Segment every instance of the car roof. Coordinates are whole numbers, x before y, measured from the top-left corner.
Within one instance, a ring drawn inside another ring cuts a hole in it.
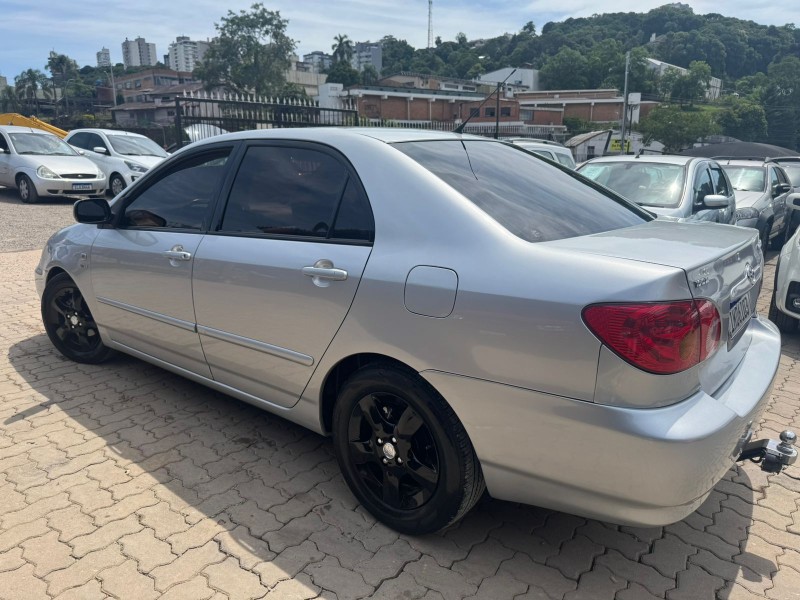
[[[692,161],[707,160],[712,160],[706,158],[689,156],[673,155],[645,155],[639,156],[621,155],[615,156],[605,156],[592,159],[583,164],[627,162],[658,163],[665,164],[686,165]]]
[[[69,136],[75,133],[85,132],[92,133],[103,133],[107,135],[120,135],[136,137],[147,137],[137,133],[120,130],[107,129],[97,128],[80,128],[78,129],[74,129],[69,132]]]
[[[27,127],[10,125],[12,126],[6,126],[0,125],[0,131],[8,133],[30,133],[48,135],[54,135],[46,131],[39,129]]]
[[[447,132],[412,129],[392,128],[351,127],[310,127],[308,128],[280,128],[265,130],[250,130],[213,136],[193,143],[193,148],[197,145],[226,141],[261,139],[291,139],[301,141],[331,141],[367,137],[388,143],[423,141],[469,140],[491,142],[497,142],[497,140],[480,136]]]
[[[723,166],[747,166],[756,168],[763,167],[767,167],[771,161],[765,161],[761,159],[733,158],[717,158],[716,160]]]

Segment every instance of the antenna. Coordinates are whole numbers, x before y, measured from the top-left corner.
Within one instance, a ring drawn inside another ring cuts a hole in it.
[[[428,41],[427,46],[430,50],[434,45],[433,29],[432,20],[432,12],[433,0],[428,0]]]

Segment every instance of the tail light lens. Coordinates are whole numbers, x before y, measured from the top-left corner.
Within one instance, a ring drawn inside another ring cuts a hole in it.
[[[671,374],[680,372],[700,363],[716,351],[719,345],[721,333],[721,321],[719,313],[711,301],[702,299],[661,303],[635,303],[590,305],[583,310],[583,320],[592,332],[607,346],[626,361],[638,368],[656,374]]]

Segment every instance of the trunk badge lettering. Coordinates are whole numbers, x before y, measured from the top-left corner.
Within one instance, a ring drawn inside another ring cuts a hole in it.
[[[710,272],[708,268],[704,267],[697,272],[698,278],[693,280],[693,284],[696,288],[700,288],[708,283],[710,278]]]

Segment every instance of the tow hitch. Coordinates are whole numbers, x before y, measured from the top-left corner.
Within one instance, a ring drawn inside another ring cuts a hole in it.
[[[796,434],[790,430],[785,430],[780,435],[780,443],[772,439],[763,439],[749,442],[744,445],[737,461],[749,459],[761,464],[762,470],[778,473],[785,467],[795,463],[798,453],[794,446],[796,439]]]

